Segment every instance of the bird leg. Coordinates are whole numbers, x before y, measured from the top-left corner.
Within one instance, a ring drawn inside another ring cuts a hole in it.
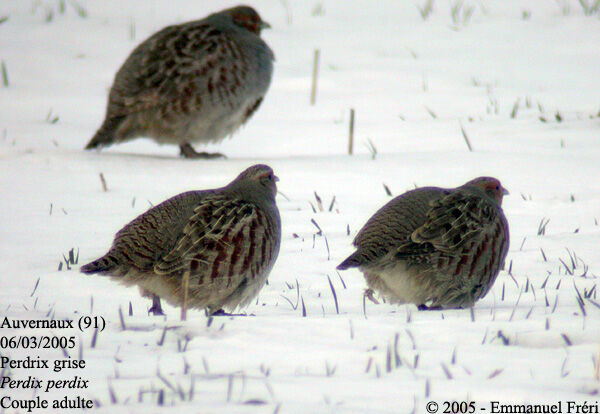
[[[185,271],[183,277],[182,283],[183,297],[181,315],[181,321],[185,321],[187,317],[188,293],[189,289],[189,278],[190,274],[189,271]]]
[[[198,152],[188,143],[180,144],[180,155],[185,158],[194,159],[208,159],[223,158],[227,158],[226,156],[220,153],[216,153]]]
[[[152,295],[152,307],[148,310],[148,314],[152,313],[153,315],[158,316],[164,316],[165,314],[162,309],[160,298],[160,297],[156,295]]]

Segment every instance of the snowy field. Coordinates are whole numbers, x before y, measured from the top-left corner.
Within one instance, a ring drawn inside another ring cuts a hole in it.
[[[436,401],[442,414],[444,401],[475,402],[476,412],[490,412],[490,402],[548,404],[571,401],[598,406],[600,399],[600,111],[600,11],[585,9],[579,1],[473,0],[435,0],[429,12],[426,1],[258,0],[250,2],[273,27],[262,35],[277,57],[271,89],[256,116],[230,139],[207,149],[226,153],[228,160],[200,161],[179,159],[178,149],[142,139],[95,153],[82,150],[103,119],[107,93],[116,70],[136,44],[165,25],[202,17],[237,2],[178,0],[123,0],[117,1],[1,0],[0,9],[0,54],[4,75],[0,79],[0,319],[78,319],[82,316],[104,317],[106,329],[0,329],[0,336],[74,336],[76,347],[64,349],[0,349],[0,354],[15,359],[85,359],[85,369],[3,369],[2,376],[26,380],[30,374],[43,380],[83,378],[89,388],[52,391],[0,388],[0,395],[18,399],[90,398],[98,412],[293,413],[427,413],[426,403]],[[249,165],[267,162],[280,178],[278,203],[284,224],[281,252],[268,283],[243,317],[207,317],[201,311],[191,311],[185,324],[179,321],[179,309],[166,306],[167,317],[147,316],[148,303],[134,288],[124,288],[102,277],[79,274],[79,266],[104,254],[118,229],[151,206],[182,191],[223,186]],[[479,175],[495,175],[511,193],[502,205],[510,224],[511,244],[506,266],[489,294],[472,309],[418,312],[415,307],[363,302],[364,280],[356,269],[338,274],[334,267],[352,251],[351,239],[370,216],[389,199],[384,184],[396,195],[420,185],[457,186]],[[320,49],[321,58],[316,105],[309,104],[314,49]],[[350,107],[356,110],[355,155],[347,155]],[[80,263],[67,265],[71,248]],[[103,191],[99,173],[103,173],[108,191]]]

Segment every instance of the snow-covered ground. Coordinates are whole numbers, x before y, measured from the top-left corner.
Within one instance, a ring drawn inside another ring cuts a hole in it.
[[[136,44],[165,25],[201,17],[237,2],[124,0],[116,1],[2,0],[0,8],[0,54],[8,79],[7,87],[0,76],[0,318],[25,319],[103,317],[107,327],[95,337],[94,329],[0,329],[0,335],[75,336],[73,349],[0,349],[0,355],[14,358],[85,359],[87,367],[54,373],[51,369],[1,371],[12,378],[72,379],[76,375],[90,382],[87,389],[36,390],[0,388],[0,398],[88,398],[101,412],[340,413],[426,412],[426,402],[465,401],[490,411],[490,401],[539,404],[570,400],[598,405],[600,341],[600,224],[600,19],[597,11],[586,17],[580,1],[466,0],[452,12],[458,1],[437,0],[426,19],[419,13],[427,1],[259,0],[250,2],[274,28],[263,35],[277,56],[272,86],[259,112],[231,139],[207,149],[228,154],[228,160],[192,161],[177,158],[178,149],[142,139],[96,153],[82,150],[103,119],[107,93],[115,71]],[[223,186],[244,168],[259,161],[271,165],[280,179],[278,203],[284,226],[281,252],[268,284],[244,317],[207,319],[203,312],[191,311],[186,324],[179,321],[179,309],[166,306],[167,318],[147,316],[148,302],[134,289],[124,288],[105,278],[80,275],[79,265],[103,255],[117,230],[150,206],[182,191]],[[352,238],[372,213],[389,199],[384,184],[396,195],[418,185],[457,186],[478,175],[496,175],[512,193],[503,203],[512,234],[507,264],[490,293],[471,310],[418,312],[414,306],[363,303],[364,279],[356,270],[338,274],[334,267],[351,252]],[[313,51],[320,48],[321,58],[316,106],[309,105]],[[356,109],[355,156],[347,156],[349,108]],[[80,263],[68,269],[63,259],[73,247]],[[105,176],[108,192],[103,192],[99,174]],[[461,125],[474,151],[468,150]],[[377,149],[373,160],[368,141]],[[315,193],[323,200],[320,211]]]

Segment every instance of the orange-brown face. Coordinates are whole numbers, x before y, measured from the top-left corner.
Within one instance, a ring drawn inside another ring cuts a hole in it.
[[[270,25],[262,20],[258,13],[252,8],[247,6],[239,6],[229,10],[228,13],[230,14],[233,21],[237,26],[244,28],[249,31],[258,35],[259,35],[262,29],[266,28],[270,28]]]
[[[259,164],[248,168],[240,174],[236,180],[249,180],[253,181],[257,183],[269,193],[275,198],[277,191],[276,181],[277,183],[280,179],[275,175],[273,171],[268,165]]]
[[[500,181],[495,178],[491,177],[480,177],[473,180],[468,183],[469,184],[476,186],[480,188],[489,196],[497,201],[500,206],[502,203],[503,196],[509,194],[508,190],[502,187]]]
[[[264,184],[265,185],[275,185],[275,183],[279,181],[279,177],[275,176],[273,171],[267,171],[265,170],[264,172],[254,177],[256,180]]]

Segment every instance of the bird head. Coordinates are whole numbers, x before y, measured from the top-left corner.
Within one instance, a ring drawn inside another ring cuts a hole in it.
[[[257,164],[246,169],[236,178],[232,184],[240,184],[251,187],[253,191],[259,193],[254,195],[262,194],[273,200],[274,200],[277,193],[277,189],[276,182],[280,180],[274,173],[271,167],[261,164]]]
[[[491,177],[479,177],[473,180],[472,180],[465,184],[465,186],[473,186],[478,188],[485,192],[492,199],[497,201],[498,205],[501,205],[502,203],[503,196],[510,194],[505,188],[503,188],[499,180],[495,178]]]
[[[224,11],[222,13],[228,14],[231,18],[234,24],[251,32],[257,35],[260,35],[261,30],[272,27],[267,22],[263,21],[258,13],[252,7],[246,6],[238,6]]]

